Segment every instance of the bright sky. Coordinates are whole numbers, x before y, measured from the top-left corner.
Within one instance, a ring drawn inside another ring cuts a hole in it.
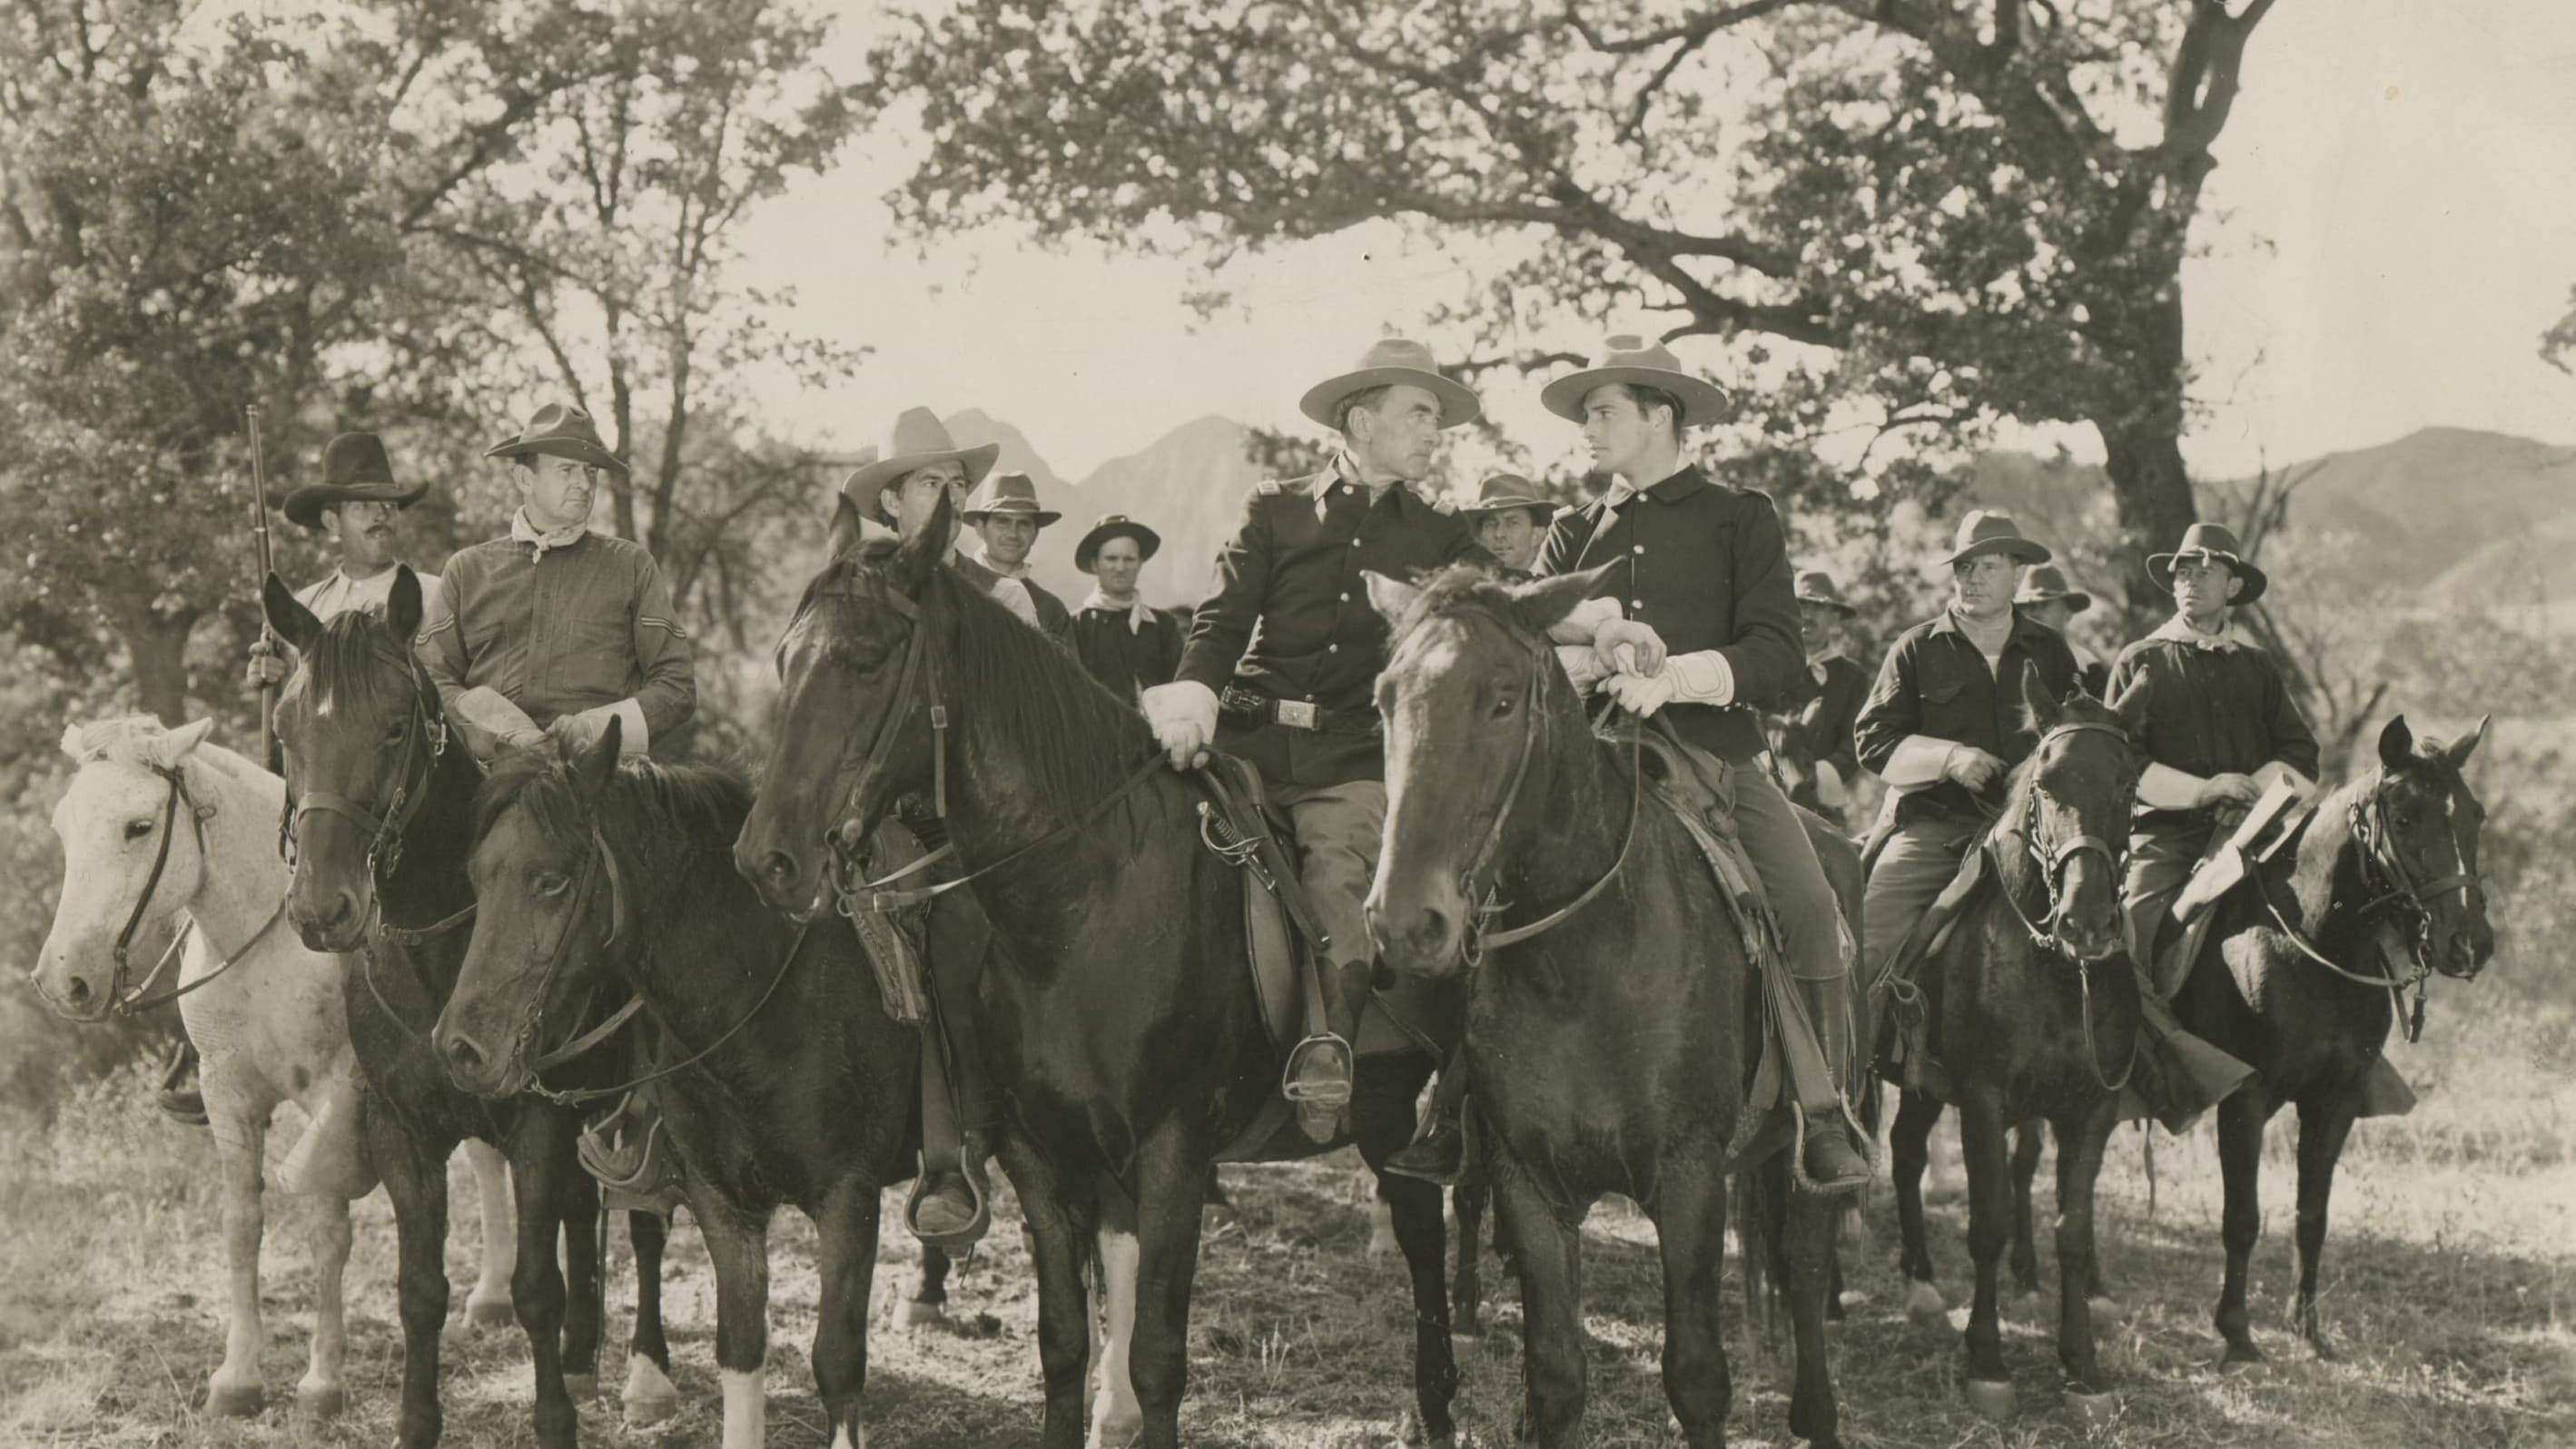
[[[2196,237],[2208,254],[2187,273],[2186,309],[2208,415],[2185,445],[2197,470],[2210,477],[2385,441],[2426,425],[2455,425],[2576,443],[2576,381],[2539,361],[2535,344],[2576,287],[2576,5],[2566,0],[2283,0],[2257,33]],[[800,289],[799,321],[877,349],[854,387],[827,396],[778,389],[761,410],[791,434],[824,446],[869,443],[903,406],[982,407],[1022,428],[1049,463],[1072,479],[1206,412],[1273,427],[1303,426],[1293,406],[1304,386],[1341,368],[1390,323],[1409,326],[1427,301],[1466,282],[1457,247],[1407,250],[1385,230],[1366,229],[1275,253],[1227,277],[1242,307],[1203,322],[1179,300],[1198,281],[1184,266],[1037,247],[1014,235],[942,242],[931,255],[888,244],[883,194],[904,174],[898,146],[880,144],[774,207],[750,238],[756,281]],[[1556,439],[1530,384],[1527,398],[1488,398],[1521,437],[1546,444]],[[836,48],[839,73],[850,76],[878,6],[853,5]],[[2064,440],[2088,457],[2098,451],[2088,431]]]

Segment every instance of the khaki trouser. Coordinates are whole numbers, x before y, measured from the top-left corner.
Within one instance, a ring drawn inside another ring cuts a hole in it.
[[[2207,852],[2219,822],[2210,811],[2158,812],[2139,817],[2133,827],[2123,891],[2125,926],[2132,959],[2155,983],[2159,993],[2170,998],[2187,972],[2187,963],[2176,963],[2171,979],[2164,979],[2155,955],[2166,943],[2173,928],[2171,908]]]
[[[1308,1031],[1330,1030],[1357,1050],[1358,1016],[1367,998],[1370,967],[1375,956],[1363,908],[1376,871],[1387,810],[1387,792],[1383,781],[1365,780],[1318,787],[1272,786],[1269,802],[1290,818],[1298,853],[1300,879],[1329,939],[1329,968],[1320,971],[1329,1024],[1309,1023]]]
[[[1864,891],[1863,916],[1868,981],[1876,983],[1887,965],[1955,876],[1967,852],[1973,848],[1982,827],[1977,822],[1936,817],[1911,820],[1894,828],[1873,865]]]
[[[1827,1108],[1841,1104],[1854,1060],[1850,1003],[1850,970],[1837,900],[1796,810],[1764,770],[1741,766],[1729,770],[1734,796],[1734,824],[1779,922],[1783,963],[1801,1001],[1809,1030],[1800,1030],[1794,1013],[1782,1012],[1784,1060],[1792,1090],[1800,1107]]]

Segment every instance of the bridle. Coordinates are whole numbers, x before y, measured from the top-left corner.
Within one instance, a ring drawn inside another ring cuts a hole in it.
[[[1553,660],[1544,649],[1533,649],[1524,704],[1524,731],[1511,780],[1478,848],[1459,878],[1459,889],[1472,910],[1462,946],[1463,960],[1471,969],[1480,965],[1487,951],[1531,939],[1559,925],[1595,900],[1623,871],[1632,850],[1642,807],[1642,720],[1632,722],[1629,740],[1631,763],[1631,799],[1618,853],[1607,870],[1573,899],[1536,920],[1496,931],[1488,928],[1509,906],[1498,898],[1498,880],[1488,874],[1535,752],[1541,722],[1540,702]]]
[[[1996,893],[2003,898],[2035,949],[2073,963],[2079,984],[2079,1010],[2084,1036],[2086,1058],[2100,1088],[2113,1095],[2125,1088],[2134,1072],[2137,1054],[2134,1042],[2116,1077],[2104,1069],[2095,1037],[2090,997],[2092,967],[2105,957],[2089,960],[2065,943],[2062,930],[2068,903],[2064,897],[2064,874],[2074,858],[2088,851],[2099,854],[2111,879],[2120,879],[2126,854],[2126,840],[2116,844],[2084,831],[2048,844],[2039,833],[2040,791],[2034,786],[2026,791],[2024,809],[2005,833],[2017,837],[2040,875],[2045,910],[2036,921],[2023,908],[2014,890],[2006,887],[1992,834],[1980,846],[1996,879]],[[2033,762],[2056,740],[2086,731],[2108,734],[2131,746],[2127,730],[2109,723],[2079,720],[2058,724],[2045,732],[2030,751]]]
[[[320,790],[298,798],[290,791],[280,822],[280,857],[293,864],[296,840],[304,817],[314,813],[336,814],[349,821],[369,837],[364,859],[371,884],[399,867],[404,833],[429,793],[430,783],[451,739],[447,719],[436,703],[435,688],[416,659],[406,660],[411,688],[410,713],[391,800],[381,815],[349,796]],[[428,743],[426,761],[414,772],[425,739]],[[463,918],[440,923],[439,930]]]
[[[205,822],[217,813],[214,806],[197,802],[188,788],[183,770],[154,763],[147,766],[164,780],[167,786],[156,853],[147,877],[113,944],[114,967],[101,1014],[89,1020],[100,1020],[109,1015],[130,1016],[172,1002],[205,986],[246,957],[267,935],[284,913],[283,899],[242,948],[197,979],[155,996],[144,996],[176,961],[189,931],[179,930],[149,972],[129,991],[125,986],[132,943],[147,915],[168,866],[180,805],[187,804],[200,861],[207,859]]]

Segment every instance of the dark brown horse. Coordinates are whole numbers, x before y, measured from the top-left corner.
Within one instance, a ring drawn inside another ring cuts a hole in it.
[[[1010,1119],[999,1149],[1026,1216],[1038,1272],[1045,1445],[1065,1449],[1082,1441],[1087,1309],[1082,1274],[1097,1245],[1111,1321],[1096,1428],[1102,1440],[1119,1440],[1137,1419],[1150,1449],[1176,1445],[1203,1188],[1211,1158],[1266,1109],[1279,1081],[1280,1057],[1262,1020],[1246,955],[1241,872],[1202,842],[1199,784],[1154,763],[1156,748],[1144,721],[1089,678],[1076,661],[958,575],[922,540],[949,536],[946,505],[915,542],[861,546],[856,512],[844,501],[831,531],[832,562],[810,583],[778,650],[783,680],[777,751],[736,849],[737,865],[774,905],[811,913],[828,894],[826,830],[862,840],[904,795],[945,796],[949,838],[1004,947],[981,981],[982,1034]],[[1416,1412],[1431,1444],[1449,1443],[1456,1378],[1443,1273],[1445,1231],[1436,1187],[1380,1173],[1414,1291]],[[1363,1057],[1351,1109],[1353,1138],[1372,1167],[1411,1138],[1427,1057]]]
[[[2014,1395],[2001,1349],[1997,1278],[2009,1237],[2028,1234],[2027,1176],[2010,1157],[2009,1131],[2021,1123],[2023,1149],[2035,1165],[2038,1121],[2049,1123],[2058,1147],[2056,1244],[2060,1279],[2059,1358],[2075,1393],[2091,1397],[2109,1388],[2097,1354],[2089,1301],[2095,1289],[2094,1188],[2138,1039],[2140,1007],[2136,977],[2121,952],[2120,871],[2143,754],[2130,742],[2144,697],[2135,689],[2114,708],[2078,691],[2061,705],[2024,677],[2024,702],[2039,742],[2010,778],[2002,813],[1975,843],[1988,878],[1917,977],[1960,1119],[1970,1190],[1969,1240],[1977,1283],[1965,1340],[1970,1401],[1991,1415],[2008,1415]],[[1906,1091],[1892,1135],[1893,1171],[1907,1277],[1937,1306],[1920,1197],[1926,1139],[1942,1108],[1926,1093]]]
[[[1673,809],[1639,786],[1628,747],[1595,736],[1544,635],[1595,583],[1588,574],[1511,587],[1459,567],[1419,589],[1371,575],[1371,599],[1395,626],[1395,653],[1377,688],[1388,731],[1389,817],[1369,915],[1382,955],[1395,969],[1437,976],[1457,973],[1479,936],[1465,880],[1485,872],[1507,905],[1496,923],[1513,928],[1484,944],[1463,1050],[1476,1090],[1491,1183],[1524,1288],[1524,1435],[1544,1446],[1580,1443],[1586,1392],[1579,1225],[1592,1202],[1611,1191],[1634,1198],[1657,1225],[1665,1291],[1664,1389],[1688,1444],[1720,1445],[1731,1391],[1719,1326],[1729,1147],[1758,1045],[1760,986],[1721,888]],[[1837,1412],[1823,1346],[1835,1206],[1787,1189],[1785,1153],[1772,1153],[1765,1236],[1783,1262],[1797,1352],[1790,1431],[1821,1446],[1837,1442]]]
[[[822,1300],[811,1359],[832,1445],[863,1443],[868,1307],[877,1251],[880,1190],[911,1174],[919,1036],[886,1015],[870,965],[848,922],[828,914],[801,928],[770,909],[729,866],[729,850],[750,807],[750,787],[736,775],[703,765],[618,764],[619,724],[585,749],[525,752],[503,759],[482,791],[473,871],[478,907],[472,949],[433,1036],[459,1085],[484,1097],[506,1098],[530,1085],[537,1053],[580,1027],[586,1005],[608,984],[633,993],[661,1027],[675,1070],[656,1085],[665,1122],[685,1164],[687,1200],[709,1248],[718,1282],[717,1346],[727,1449],[755,1449],[764,1419],[762,1368],[767,1349],[767,1223],[782,1204],[794,1204],[817,1225]]]
[[[2477,861],[2484,811],[2462,776],[2463,766],[2485,735],[2486,721],[2456,743],[2417,743],[2401,715],[2378,737],[2378,766],[2325,797],[2293,849],[2252,873],[2251,882],[2220,903],[2213,943],[2174,1002],[2185,1027],[2255,1068],[2255,1077],[2219,1107],[2218,1131],[2224,1186],[2225,1279],[2215,1317],[2230,1362],[2259,1360],[2247,1318],[2246,1269],[2260,1231],[2258,1182],[2264,1126],[2283,1105],[2296,1105],[2299,1119],[2295,1328],[2321,1357],[2334,1357],[2315,1302],[2334,1169],[2364,1101],[2364,1087],[2400,1013],[2401,992],[2416,990],[2417,1024],[2428,974],[2472,980],[2493,954],[2494,937]]]
[[[579,1120],[573,1111],[529,1096],[492,1104],[457,1090],[426,1039],[466,954],[473,897],[466,870],[479,774],[461,741],[452,739],[437,694],[411,649],[423,609],[418,579],[402,568],[383,618],[361,610],[321,623],[271,574],[263,597],[270,625],[303,656],[279,700],[278,729],[287,746],[287,841],[295,851],[287,915],[312,950],[353,953],[344,989],[350,1039],[366,1085],[365,1144],[394,1207],[399,1245],[398,1296],[406,1350],[398,1440],[406,1449],[424,1449],[440,1437],[439,1351],[449,1294],[445,1265],[449,1158],[460,1140],[486,1140],[509,1157],[519,1225],[512,1304],[532,1346],[537,1440],[549,1449],[573,1445],[578,1424],[571,1389],[595,1390],[602,1319],[599,1191],[575,1158]],[[664,1227],[657,1215],[630,1214],[639,1288],[626,1403],[631,1416],[646,1420],[676,1410],[658,1301]]]

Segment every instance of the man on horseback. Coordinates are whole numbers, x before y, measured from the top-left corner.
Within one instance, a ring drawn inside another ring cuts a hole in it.
[[[1790,800],[1848,828],[1841,813],[1860,777],[1853,730],[1870,688],[1870,675],[1848,654],[1845,636],[1858,610],[1842,598],[1832,574],[1820,569],[1805,569],[1796,574],[1795,595],[1801,612],[1802,634],[1809,653],[1806,681],[1793,696],[1797,706],[1778,725],[1778,750],[1799,763],[1806,773],[1790,785]],[[1833,787],[1831,800],[1823,787],[1829,771]]]
[[[2053,563],[2027,566],[2013,601],[2018,609],[2064,636],[2077,661],[2081,683],[2097,698],[2109,699],[2109,665],[2073,637],[2072,620],[2091,607],[2091,595],[2072,587],[2063,571]]]
[[[1161,538],[1151,527],[1120,513],[1102,516],[1076,547],[1075,567],[1098,581],[1075,615],[1067,638],[1089,674],[1123,701],[1134,703],[1146,689],[1170,682],[1177,675],[1183,639],[1183,624],[1173,613],[1146,605],[1138,594],[1141,567],[1159,550]]]
[[[966,503],[962,518],[983,540],[974,555],[955,558],[953,566],[1023,620],[1061,643],[1068,638],[1072,615],[1063,601],[1030,578],[1027,560],[1041,529],[1060,520],[1062,514],[1039,506],[1034,481],[1027,473],[997,474]]]
[[[1531,578],[1549,526],[1559,509],[1557,504],[1538,496],[1536,487],[1518,474],[1500,473],[1483,480],[1477,501],[1458,511],[1471,522],[1477,542],[1495,559],[1506,582],[1526,582]]]
[[[1678,740],[1721,761],[1734,797],[1732,823],[1719,833],[1740,835],[1778,920],[1786,981],[1769,984],[1787,1097],[1798,1109],[1804,1175],[1820,1193],[1857,1191],[1872,1171],[1846,1097],[1852,1062],[1848,940],[1833,891],[1797,812],[1754,760],[1766,744],[1755,710],[1783,703],[1806,669],[1799,617],[1781,526],[1767,496],[1718,483],[1682,459],[1683,430],[1715,419],[1726,407],[1721,390],[1684,370],[1669,349],[1614,336],[1599,364],[1549,383],[1541,398],[1550,411],[1582,425],[1597,468],[1616,480],[1604,497],[1555,521],[1537,566],[1541,577],[1609,564],[1589,601],[1552,634],[1563,644],[1589,629],[1592,649],[1559,649],[1578,688],[1600,687],[1641,718],[1660,713]],[[1455,1126],[1446,1119],[1417,1149],[1455,1151]]]
[[[1383,744],[1370,690],[1387,661],[1389,628],[1368,601],[1363,570],[1402,578],[1464,558],[1484,558],[1467,519],[1427,502],[1412,486],[1428,469],[1438,432],[1474,421],[1481,408],[1474,392],[1439,373],[1426,346],[1390,337],[1371,346],[1358,368],[1317,383],[1300,400],[1304,415],[1339,434],[1342,446],[1325,470],[1308,478],[1256,485],[1237,531],[1219,552],[1219,590],[1198,609],[1175,681],[1144,691],[1142,709],[1175,768],[1191,769],[1211,742],[1256,766],[1275,805],[1294,825],[1303,882],[1329,938],[1330,961],[1321,968],[1326,1018],[1292,1049],[1282,1076],[1302,1130],[1317,1142],[1331,1141],[1350,1099],[1354,1044],[1373,957],[1363,904],[1375,871],[1387,805]]]

